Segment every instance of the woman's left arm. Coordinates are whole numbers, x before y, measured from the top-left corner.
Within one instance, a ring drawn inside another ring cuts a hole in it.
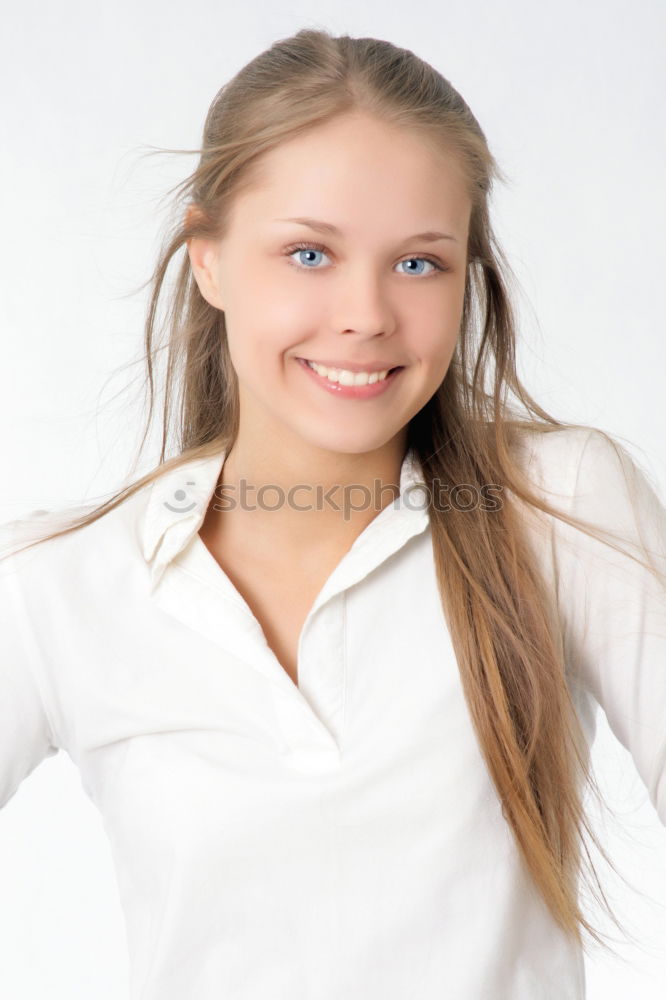
[[[618,535],[618,542],[657,568],[660,578],[627,556],[553,518],[558,603],[568,668],[603,709],[613,732],[632,757],[662,823],[666,826],[666,509],[644,474],[620,444],[617,450],[595,429],[583,441],[568,511]]]

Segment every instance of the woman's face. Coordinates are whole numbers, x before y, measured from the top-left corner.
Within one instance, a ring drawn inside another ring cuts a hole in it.
[[[366,115],[355,114],[321,126],[263,155],[257,181],[234,201],[228,232],[221,241],[190,240],[189,249],[194,275],[206,300],[224,311],[230,354],[239,381],[240,423],[288,446],[304,441],[320,449],[357,454],[378,449],[399,434],[436,391],[448,369],[459,332],[465,284],[468,228],[471,206],[455,163],[406,132],[393,129]],[[350,398],[326,388],[300,360],[367,365],[378,371],[403,366],[382,392],[366,398]],[[324,232],[313,226],[287,220],[297,217],[318,220],[338,230]],[[415,237],[428,231],[446,234],[447,238]],[[313,249],[296,249],[302,244],[317,244]]]

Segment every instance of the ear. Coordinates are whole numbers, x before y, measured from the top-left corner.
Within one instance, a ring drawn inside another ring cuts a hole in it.
[[[193,275],[202,295],[207,302],[220,310],[224,308],[219,286],[219,267],[220,251],[219,242],[209,238],[199,237],[190,237],[187,241],[187,250]],[[186,215],[186,222],[190,221],[192,209],[188,208]]]

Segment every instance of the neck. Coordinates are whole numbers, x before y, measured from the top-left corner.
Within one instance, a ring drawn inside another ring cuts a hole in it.
[[[369,523],[399,495],[400,472],[406,449],[406,436],[404,432],[380,448],[362,453],[341,453],[308,446],[293,448],[269,442],[265,434],[260,440],[250,441],[240,434],[227,454],[206,518],[205,532],[221,544],[224,537],[241,540],[244,546],[255,549],[270,547],[286,556],[317,552],[346,551]],[[225,507],[216,512],[212,504]]]

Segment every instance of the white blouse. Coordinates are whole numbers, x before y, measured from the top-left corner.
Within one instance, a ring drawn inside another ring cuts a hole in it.
[[[298,687],[281,668],[252,612],[198,535],[225,453],[164,475],[96,522],[0,562],[0,807],[43,759],[63,748],[79,768],[84,789],[101,812],[114,859],[127,930],[133,1000],[579,1000],[585,996],[584,956],[559,931],[523,867],[474,734],[436,584],[430,528],[414,452],[408,452],[401,469],[401,495],[366,527],[322,587],[303,625],[298,644]],[[601,705],[616,736],[630,752],[660,818],[666,826],[666,597],[647,570],[551,517],[542,532],[525,512],[533,545],[562,621],[570,685],[589,745],[594,737],[596,705]],[[631,471],[637,521],[616,455],[598,432],[567,428],[542,438],[525,434],[524,458],[534,482],[566,510],[644,539],[666,569],[666,511],[643,475]],[[45,527],[44,512],[35,511],[3,526],[9,538],[22,537],[22,524]]]

